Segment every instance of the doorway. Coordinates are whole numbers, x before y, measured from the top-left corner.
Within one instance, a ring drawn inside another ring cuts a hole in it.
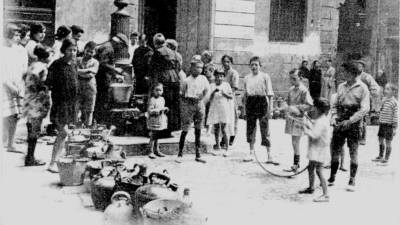
[[[149,38],[154,36],[154,34],[158,33],[162,33],[166,39],[176,39],[176,32],[177,10],[177,0],[144,0],[144,4],[143,6],[144,10],[143,25],[143,33],[147,35]],[[150,40],[149,44],[152,42]]]

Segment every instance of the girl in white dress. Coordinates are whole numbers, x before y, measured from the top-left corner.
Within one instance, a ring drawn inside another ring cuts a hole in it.
[[[148,156],[152,159],[156,158],[156,156],[160,157],[164,157],[165,155],[159,151],[159,145],[158,140],[159,132],[163,130],[167,129],[167,115],[168,109],[165,105],[165,100],[162,96],[163,92],[163,85],[160,83],[154,85],[152,91],[152,95],[150,99],[148,104],[147,117],[147,126],[150,131],[150,152]]]
[[[233,123],[234,119],[234,114],[231,102],[233,98],[232,90],[229,84],[224,81],[224,72],[215,71],[215,83],[212,83],[210,87],[210,106],[208,114],[207,125],[211,126],[212,124],[214,127],[214,132],[216,144],[214,146],[214,150],[220,149],[220,145],[219,136],[221,130],[223,137],[224,143],[228,143],[228,127]],[[228,145],[224,145],[225,149],[224,157],[228,155]]]

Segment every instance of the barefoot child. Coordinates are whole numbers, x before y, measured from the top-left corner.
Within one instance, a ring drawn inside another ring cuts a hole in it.
[[[191,126],[192,122],[194,122],[195,134],[195,146],[196,156],[195,161],[203,163],[206,163],[206,161],[200,157],[200,143],[201,129],[203,124],[205,112],[205,107],[203,99],[207,95],[209,88],[209,84],[207,78],[199,74],[202,72],[203,67],[203,63],[199,55],[194,55],[191,61],[190,75],[184,80],[182,87],[181,93],[182,97],[181,106],[181,114],[182,130],[179,143],[179,151],[177,159],[175,161],[180,164],[183,154],[183,150],[187,134]]]
[[[382,106],[380,111],[379,120],[379,129],[378,133],[379,141],[379,156],[372,161],[379,161],[385,164],[387,163],[390,157],[391,149],[391,142],[396,132],[398,122],[397,121],[397,101],[395,97],[397,92],[397,87],[393,83],[389,83],[385,85],[384,93],[385,97],[384,97]]]
[[[158,134],[161,131],[167,129],[167,118],[166,113],[168,112],[168,108],[165,105],[165,101],[162,96],[163,92],[163,85],[160,83],[158,83],[153,86],[152,95],[149,101],[147,113],[148,113],[147,122],[147,126],[150,131],[150,149],[149,158],[154,159],[158,156],[159,157],[164,157],[165,155],[159,151]]]
[[[323,164],[327,161],[329,157],[330,132],[330,122],[328,116],[330,106],[328,100],[323,98],[319,98],[314,101],[314,109],[316,118],[312,125],[306,124],[304,126],[304,132],[309,138],[309,142],[307,158],[309,159],[308,169],[309,181],[309,187],[303,190],[299,191],[300,194],[311,194],[314,192],[314,188],[315,172],[316,172],[321,184],[323,192],[323,195],[313,200],[316,202],[325,202],[329,201],[329,199],[326,182],[323,176]]]
[[[243,159],[243,161],[248,162],[253,160],[254,148],[256,133],[256,123],[259,119],[259,123],[261,135],[261,145],[266,147],[268,157],[267,162],[276,165],[277,163],[273,161],[270,152],[271,143],[269,137],[269,122],[270,112],[272,112],[272,97],[274,94],[272,88],[272,84],[269,75],[260,71],[261,65],[260,57],[256,56],[251,58],[249,63],[252,73],[247,75],[245,78],[244,85],[245,92],[244,99],[246,109],[247,121],[246,134],[247,132],[247,141],[250,146],[250,154]]]
[[[215,65],[212,63],[210,63],[204,66],[204,71],[202,72],[206,73],[204,75],[207,79],[210,85],[211,84],[215,82],[215,80],[214,74],[216,67],[215,69]],[[211,132],[212,126],[207,125],[209,110],[210,106],[210,102],[208,100],[205,104],[206,109],[205,113],[205,119],[204,123],[207,131],[207,136],[211,135]]]
[[[220,149],[219,135],[221,130],[223,137],[223,142],[228,144],[228,138],[227,134],[228,124],[232,124],[234,121],[234,115],[229,100],[233,99],[232,89],[228,83],[224,81],[224,73],[222,72],[216,71],[215,76],[215,83],[211,83],[210,90],[211,95],[209,101],[210,105],[207,123],[208,126],[214,126],[214,131],[215,139],[216,143],[214,147],[215,150]],[[224,157],[228,156],[228,151],[229,145],[224,145],[225,150]]]
[[[309,110],[313,104],[313,101],[307,88],[303,84],[300,79],[298,69],[295,69],[289,72],[289,77],[291,85],[288,95],[286,99],[286,110],[288,115],[286,121],[285,129],[285,133],[286,133],[292,136],[292,145],[294,152],[293,166],[288,170],[296,172],[299,168],[300,156],[299,145],[300,147],[300,139],[303,134],[302,122],[304,119],[305,112]]]

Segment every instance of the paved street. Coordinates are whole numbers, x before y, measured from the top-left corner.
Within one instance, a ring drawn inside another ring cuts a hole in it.
[[[311,200],[322,192],[319,188],[312,196],[298,195],[297,191],[307,186],[308,181],[306,172],[292,179],[274,177],[264,172],[255,162],[245,164],[240,160],[248,150],[245,140],[245,122],[240,120],[240,129],[237,141],[230,157],[206,155],[207,164],[194,163],[194,154],[185,155],[183,164],[175,164],[173,155],[161,160],[151,160],[146,157],[129,158],[131,162],[147,162],[150,171],[168,170],[174,181],[184,187],[189,187],[195,206],[208,217],[208,224],[339,224],[380,224],[391,225],[399,224],[398,203],[398,196],[395,173],[398,162],[398,139],[394,145],[392,160],[388,166],[381,166],[372,162],[372,158],[376,157],[378,145],[376,136],[378,127],[369,127],[367,144],[359,149],[359,170],[357,182],[357,192],[352,193],[345,191],[349,172],[338,172],[337,185],[329,189],[331,199],[330,203],[315,203]],[[56,224],[61,225],[78,224],[95,225],[102,224],[102,212],[97,211],[91,206],[90,197],[85,186],[77,187],[62,187],[58,185],[59,177],[46,171],[46,167],[28,168],[23,167],[23,155],[12,153],[4,153],[2,169],[1,202],[3,204],[1,225],[38,224],[45,225]],[[284,120],[271,120],[271,135],[275,157],[283,165],[272,169],[277,172],[292,162],[290,137],[284,134]],[[51,146],[40,143],[37,152],[38,158],[49,161],[51,153]],[[258,154],[261,159],[266,155],[259,145]],[[20,124],[19,136],[24,136],[24,125]],[[24,144],[18,144],[16,148],[26,151]],[[346,154],[346,167],[350,166],[348,154]],[[324,175],[328,176],[329,170],[326,170]],[[305,138],[302,145],[305,150]]]

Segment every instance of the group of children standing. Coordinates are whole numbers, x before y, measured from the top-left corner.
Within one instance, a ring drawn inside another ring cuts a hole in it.
[[[308,160],[309,186],[305,189],[298,192],[302,194],[311,194],[315,191],[314,182],[316,173],[319,179],[323,194],[313,201],[320,202],[329,201],[328,186],[334,185],[336,173],[339,167],[339,158],[346,140],[348,145],[351,159],[349,180],[347,190],[354,191],[355,187],[355,179],[358,167],[358,149],[361,132],[361,120],[369,112],[370,96],[368,88],[359,78],[362,71],[358,68],[356,61],[343,64],[346,81],[340,84],[331,104],[329,100],[324,98],[317,98],[313,100],[307,87],[302,84],[298,69],[291,70],[288,77],[291,84],[286,100],[286,104],[282,107],[287,113],[285,132],[292,136],[293,158],[293,166],[287,171],[296,172],[300,166],[300,138],[305,134],[308,138]],[[177,162],[181,162],[185,139],[190,125],[194,122],[195,131],[196,161],[205,163],[205,159],[201,159],[199,150],[201,129],[203,124],[203,118],[207,113],[207,120],[205,124],[214,128],[215,142],[215,149],[220,148],[221,144],[219,137],[221,133],[225,149],[224,157],[228,155],[229,137],[229,132],[235,124],[235,109],[232,105],[236,88],[228,83],[226,73],[210,65],[204,66],[200,56],[194,56],[191,62],[191,72],[183,82],[181,90],[181,104],[182,129]],[[266,147],[268,159],[266,163],[279,165],[279,163],[273,160],[270,150],[271,146],[269,131],[269,120],[272,109],[272,103],[273,91],[270,76],[260,71],[262,61],[256,56],[251,58],[249,62],[251,73],[244,77],[244,91],[243,102],[245,106],[247,123],[246,134],[250,150],[249,154],[242,160],[246,162],[252,161],[255,148],[256,121],[259,120],[261,135],[261,144]],[[388,163],[391,151],[391,142],[397,127],[397,101],[395,97],[397,92],[396,86],[392,84],[387,84],[384,91],[386,98],[384,99],[380,115],[379,140],[380,145],[379,156],[373,160]],[[330,159],[331,165],[331,173],[327,183],[323,175],[323,166]],[[158,89],[161,85],[156,85],[153,90],[154,95],[150,102],[154,102],[154,98],[162,98]],[[164,104],[160,104],[155,115],[163,117]],[[155,113],[152,104],[149,107],[149,114]],[[221,62],[224,66],[224,59],[233,60],[228,56],[224,56]],[[157,149],[149,155],[152,159],[154,153],[160,154]],[[200,75],[203,68],[205,76]],[[153,137],[151,143],[155,143]]]

